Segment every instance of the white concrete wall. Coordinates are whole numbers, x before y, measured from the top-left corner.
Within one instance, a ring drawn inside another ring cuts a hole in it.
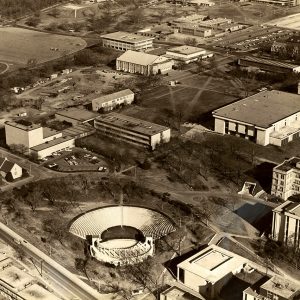
[[[224,134],[225,132],[225,121],[221,119],[219,119],[215,117],[215,120],[214,131],[220,133]]]
[[[27,131],[7,124],[5,124],[5,128],[6,140],[7,145],[17,144],[21,144],[28,148],[33,147],[42,143],[43,143],[43,131],[42,127],[32,130]]]
[[[150,142],[152,150],[154,150],[158,144],[159,145],[161,143],[166,143],[170,141],[171,135],[171,131],[172,130],[168,129],[162,132],[151,136],[151,140]]]
[[[264,146],[269,144],[269,137],[266,130],[257,129],[257,134],[256,143],[260,145],[263,145]]]
[[[34,153],[36,154],[38,159],[41,159],[52,154],[54,152],[64,149],[68,147],[69,148],[75,147],[75,139],[70,139],[72,140],[69,140],[59,144],[53,146],[42,150],[40,151],[35,151],[31,149],[30,148],[30,153]]]
[[[206,287],[207,283],[203,278],[185,270],[184,271],[184,285],[185,285],[193,290],[198,293],[201,291],[202,293],[206,291]]]
[[[42,143],[46,143],[45,142],[54,140],[54,139],[62,137],[62,132],[59,132],[53,135],[43,139]]]
[[[97,99],[92,100],[92,109],[93,111],[97,111],[102,107],[109,110],[113,109],[117,104],[127,104],[127,105],[131,104],[134,100],[134,94],[132,94],[125,96],[116,98],[105,102],[103,103],[98,103]]]
[[[11,172],[13,179],[16,179],[21,177],[22,175],[22,169],[19,165],[15,164],[14,165],[12,168]]]

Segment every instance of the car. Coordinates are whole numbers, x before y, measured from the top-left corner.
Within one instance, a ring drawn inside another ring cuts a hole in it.
[[[100,172],[104,172],[104,170],[105,172],[104,167],[100,166],[99,168],[98,166],[98,171]]]
[[[74,165],[78,165],[78,162],[74,161],[73,162]]]
[[[73,165],[73,161],[69,160],[68,163],[69,165]]]
[[[48,159],[49,158],[45,157],[40,160],[44,161],[47,161]]]
[[[70,157],[74,160],[76,160],[76,157],[73,155]]]
[[[53,163],[48,165],[49,168],[53,168],[59,165],[55,164],[57,163]]]
[[[65,157],[64,160],[67,161],[70,159],[67,157]]]
[[[63,151],[71,152],[72,150],[73,149],[67,148]]]

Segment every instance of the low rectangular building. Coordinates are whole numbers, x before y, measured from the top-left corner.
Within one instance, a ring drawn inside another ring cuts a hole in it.
[[[300,66],[284,62],[277,61],[268,59],[255,57],[251,56],[249,56],[242,58],[238,59],[238,64],[239,66],[254,70],[257,69],[270,72],[279,73],[299,73],[300,71]]]
[[[76,125],[63,130],[62,132],[63,136],[69,136],[74,138],[75,140],[81,138],[94,134],[96,131],[96,129],[90,125],[78,124],[80,125]]]
[[[247,139],[264,146],[269,144],[281,146],[300,137],[300,95],[274,90],[270,91],[263,91],[213,111],[213,116],[215,120],[215,131],[222,134],[228,134],[233,135]]]
[[[170,128],[138,119],[124,115],[116,113],[111,113],[102,115],[95,119],[95,128],[101,133],[108,136],[119,139],[125,142],[140,146],[148,147],[153,150],[160,144],[169,142],[171,134]]]
[[[53,153],[58,151],[65,150],[65,149],[75,147],[75,141],[74,137],[66,136],[64,136],[38,145],[31,148],[30,149],[30,153],[38,159],[42,159],[53,154]]]
[[[300,194],[300,157],[293,157],[287,160],[273,168],[273,172],[272,185],[271,194],[279,197],[285,200],[294,195]]]
[[[240,273],[247,264],[248,260],[242,257],[215,245],[211,245],[188,258],[177,265],[177,281],[205,297],[213,299],[219,294],[223,286],[231,279],[234,274]]]
[[[102,45],[105,47],[113,48],[117,50],[125,51],[130,50],[136,50],[134,51],[144,50],[148,49],[153,48],[153,42],[154,38],[152,37],[147,37],[131,33],[118,31],[120,32],[116,32],[107,34],[101,36],[102,40]]]
[[[212,35],[212,29],[204,27],[202,27],[196,24],[188,24],[185,23],[177,25],[174,30],[175,34],[177,32],[187,35],[190,35],[202,37],[211,37]]]
[[[134,100],[134,94],[130,89],[126,89],[110,94],[101,96],[93,99],[92,102],[92,107],[93,111],[101,111],[99,110],[106,111],[112,110],[116,107],[122,105],[127,105],[131,104]]]
[[[204,49],[196,47],[185,45],[184,46],[180,46],[171,48],[167,50],[165,56],[174,60],[175,61],[179,62],[183,62],[187,64],[198,60],[213,56],[213,52],[208,52]]]
[[[69,108],[56,112],[55,117],[58,120],[62,122],[67,122],[72,124],[73,126],[86,123],[93,123],[93,121],[99,114],[89,111],[85,109],[81,109],[73,107]]]
[[[129,50],[116,59],[116,70],[121,71],[149,76],[149,75],[162,74],[166,73],[171,70],[174,64],[174,61],[170,59],[163,56],[159,56],[146,53]]]

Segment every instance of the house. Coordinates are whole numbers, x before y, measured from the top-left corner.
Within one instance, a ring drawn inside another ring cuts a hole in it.
[[[171,134],[170,128],[138,119],[121,114],[115,113],[111,113],[107,114],[101,115],[95,119],[95,127],[97,131],[103,134],[123,141],[129,143],[139,146],[148,147],[153,150],[160,144],[169,142]]]
[[[31,154],[36,155],[37,158],[43,158],[50,155],[54,152],[70,148],[75,146],[74,138],[68,137],[63,137],[61,132],[55,130],[50,128],[44,127],[38,124],[34,124],[28,121],[20,120],[15,122],[11,121],[5,122],[5,127],[6,143],[8,146],[19,145],[23,145],[28,153],[26,154]]]
[[[196,61],[200,59],[208,58],[213,56],[213,52],[208,52],[204,49],[196,47],[185,45],[182,46],[174,47],[167,50],[165,56],[172,59],[176,62],[178,63],[182,62],[186,64]]]
[[[74,107],[70,108],[69,108],[56,112],[55,117],[58,120],[62,122],[67,122],[73,125],[74,126],[81,124],[87,124],[85,123],[93,124],[94,119],[99,115],[99,114],[87,110]]]
[[[277,207],[273,209],[272,233],[272,237],[274,240],[282,242],[289,245],[289,246],[293,246],[299,249],[300,247],[300,203],[288,200],[281,204]]]
[[[256,71],[260,70],[265,71],[276,73],[299,73],[300,71],[300,66],[289,63],[272,60],[268,59],[250,56],[245,56],[247,57],[239,58],[238,61],[238,65],[251,71]]]
[[[270,91],[266,90],[258,93],[225,106],[212,112],[215,122],[215,131],[222,134],[228,134],[233,135],[250,140],[256,143],[264,146],[270,144],[278,146],[282,146],[300,137],[300,95],[274,90]]]
[[[106,111],[112,110],[116,107],[122,105],[127,105],[131,104],[134,100],[134,94],[130,89],[126,89],[114,93],[94,98],[92,101],[92,107],[93,111],[97,111],[101,110]]]
[[[132,50],[139,51],[153,48],[153,42],[154,38],[152,37],[147,37],[131,33],[119,31],[120,32],[109,33],[101,36],[102,41],[102,45],[105,47],[112,48],[123,51]]]
[[[293,157],[286,160],[282,163],[273,168],[272,185],[271,194],[279,197],[285,200],[294,195],[300,194],[300,157]]]
[[[13,180],[22,177],[22,167],[21,167],[17,164],[13,162],[12,162],[5,157],[6,158],[0,158],[0,173],[3,178],[7,179],[11,178]]]
[[[116,70],[121,71],[132,73],[140,74],[148,76],[149,75],[162,74],[166,73],[171,70],[174,64],[174,61],[170,59],[163,56],[160,56],[129,50],[116,59]]]

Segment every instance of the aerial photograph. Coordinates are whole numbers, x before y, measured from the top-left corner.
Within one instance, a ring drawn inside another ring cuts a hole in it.
[[[0,0],[0,300],[300,300],[300,0]]]

